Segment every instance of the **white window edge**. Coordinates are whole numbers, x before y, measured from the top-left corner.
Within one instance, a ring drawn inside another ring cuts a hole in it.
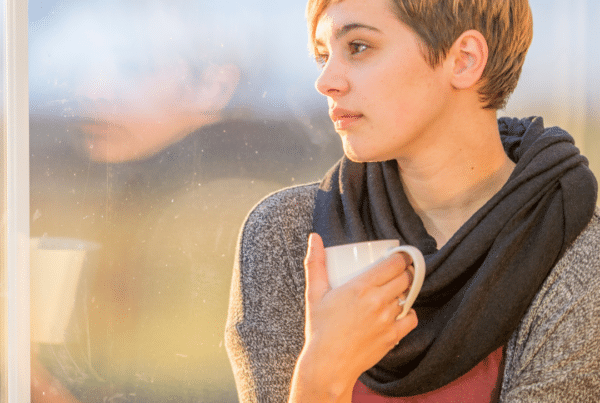
[[[30,340],[29,277],[29,108],[28,79],[28,2],[21,0],[5,0],[5,51],[6,69],[5,73],[4,114],[6,125],[6,136],[2,145],[5,149],[6,201],[4,214],[6,219],[4,247],[6,252],[4,259],[5,266],[7,317],[6,323],[7,385],[7,392],[1,398],[7,398],[9,403],[30,402]]]

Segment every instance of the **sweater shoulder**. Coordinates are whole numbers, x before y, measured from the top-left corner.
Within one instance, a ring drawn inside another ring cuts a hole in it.
[[[293,233],[306,238],[312,229],[312,219],[316,194],[318,189],[318,182],[279,190],[267,196],[256,205],[250,212],[243,226],[241,237],[242,246],[247,243],[260,239],[268,243],[282,240],[281,235],[288,234],[282,238],[289,238]]]
[[[543,317],[547,319],[551,313],[563,310],[567,301],[574,303],[582,298],[592,295],[600,296],[600,209],[596,208],[591,220],[585,228],[555,265],[531,304],[525,317],[524,324],[530,319]]]
[[[308,236],[312,230],[312,219],[316,193],[318,189],[318,182],[280,190],[267,196],[252,209],[243,225],[238,246],[238,262],[241,267],[242,274],[246,276],[260,276],[264,278],[276,276],[280,278],[290,275],[297,287],[303,287],[304,277],[302,269],[302,262],[305,256]]]
[[[600,401],[600,378],[593,374],[600,374],[600,360],[596,357],[600,346],[600,306],[597,302],[600,298],[600,209],[596,208],[592,219],[556,264],[535,297],[508,344],[506,354],[505,380],[503,387],[503,401]]]
[[[297,358],[304,343],[304,281],[303,260],[305,255],[308,235],[312,229],[312,215],[318,183],[282,189],[267,196],[250,211],[242,228],[234,267],[225,337],[226,346],[232,365],[241,401],[283,401],[289,392],[289,386]]]
[[[549,278],[550,283],[553,279],[564,278],[569,278],[578,282],[584,289],[588,289],[591,283],[600,281],[600,208],[597,207],[590,221],[584,230],[580,234],[557,263],[554,268]]]
[[[318,188],[318,183],[311,183],[282,189],[267,196],[254,207],[249,214],[245,226],[252,225],[266,225],[274,219],[281,222],[281,220],[288,221],[300,216],[305,217],[308,215],[312,218],[312,212],[314,208],[314,201]]]

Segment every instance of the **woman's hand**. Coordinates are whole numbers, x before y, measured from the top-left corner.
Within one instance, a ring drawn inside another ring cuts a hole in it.
[[[306,307],[305,344],[295,368],[291,391],[290,402],[350,402],[352,390],[360,374],[374,365],[404,337],[417,326],[416,314],[413,309],[403,319],[395,320],[402,310],[397,300],[409,289],[412,276],[407,268],[409,263],[404,254],[395,254],[338,288],[331,290],[327,278],[325,252],[321,238],[316,234],[311,234],[304,264],[306,276]]]
[[[57,379],[53,377],[39,361],[34,357],[32,357],[31,366],[31,403],[80,403]],[[35,356],[35,351],[32,351],[32,356]]]

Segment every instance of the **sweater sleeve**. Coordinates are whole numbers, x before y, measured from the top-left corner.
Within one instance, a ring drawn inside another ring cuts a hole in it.
[[[506,362],[500,402],[600,402],[600,303],[600,218],[597,210],[594,218],[555,267],[530,306],[518,329],[513,335],[507,347]]]
[[[308,185],[280,191],[266,198],[250,213],[242,229],[233,274],[227,323],[225,333],[226,348],[233,368],[240,402],[283,402],[287,400],[291,379],[296,361],[304,342],[304,275],[303,264],[308,236],[312,227],[312,215],[316,185]]]

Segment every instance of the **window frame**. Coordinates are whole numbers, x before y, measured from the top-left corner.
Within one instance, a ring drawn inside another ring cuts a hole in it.
[[[4,0],[2,13],[3,39],[2,49],[3,55],[2,107],[3,119],[1,149],[3,154],[2,163],[2,233],[0,249],[2,258],[0,265],[2,305],[2,364],[0,394],[0,402],[30,402],[30,356],[29,265],[29,105],[28,82],[28,2],[20,0]]]

